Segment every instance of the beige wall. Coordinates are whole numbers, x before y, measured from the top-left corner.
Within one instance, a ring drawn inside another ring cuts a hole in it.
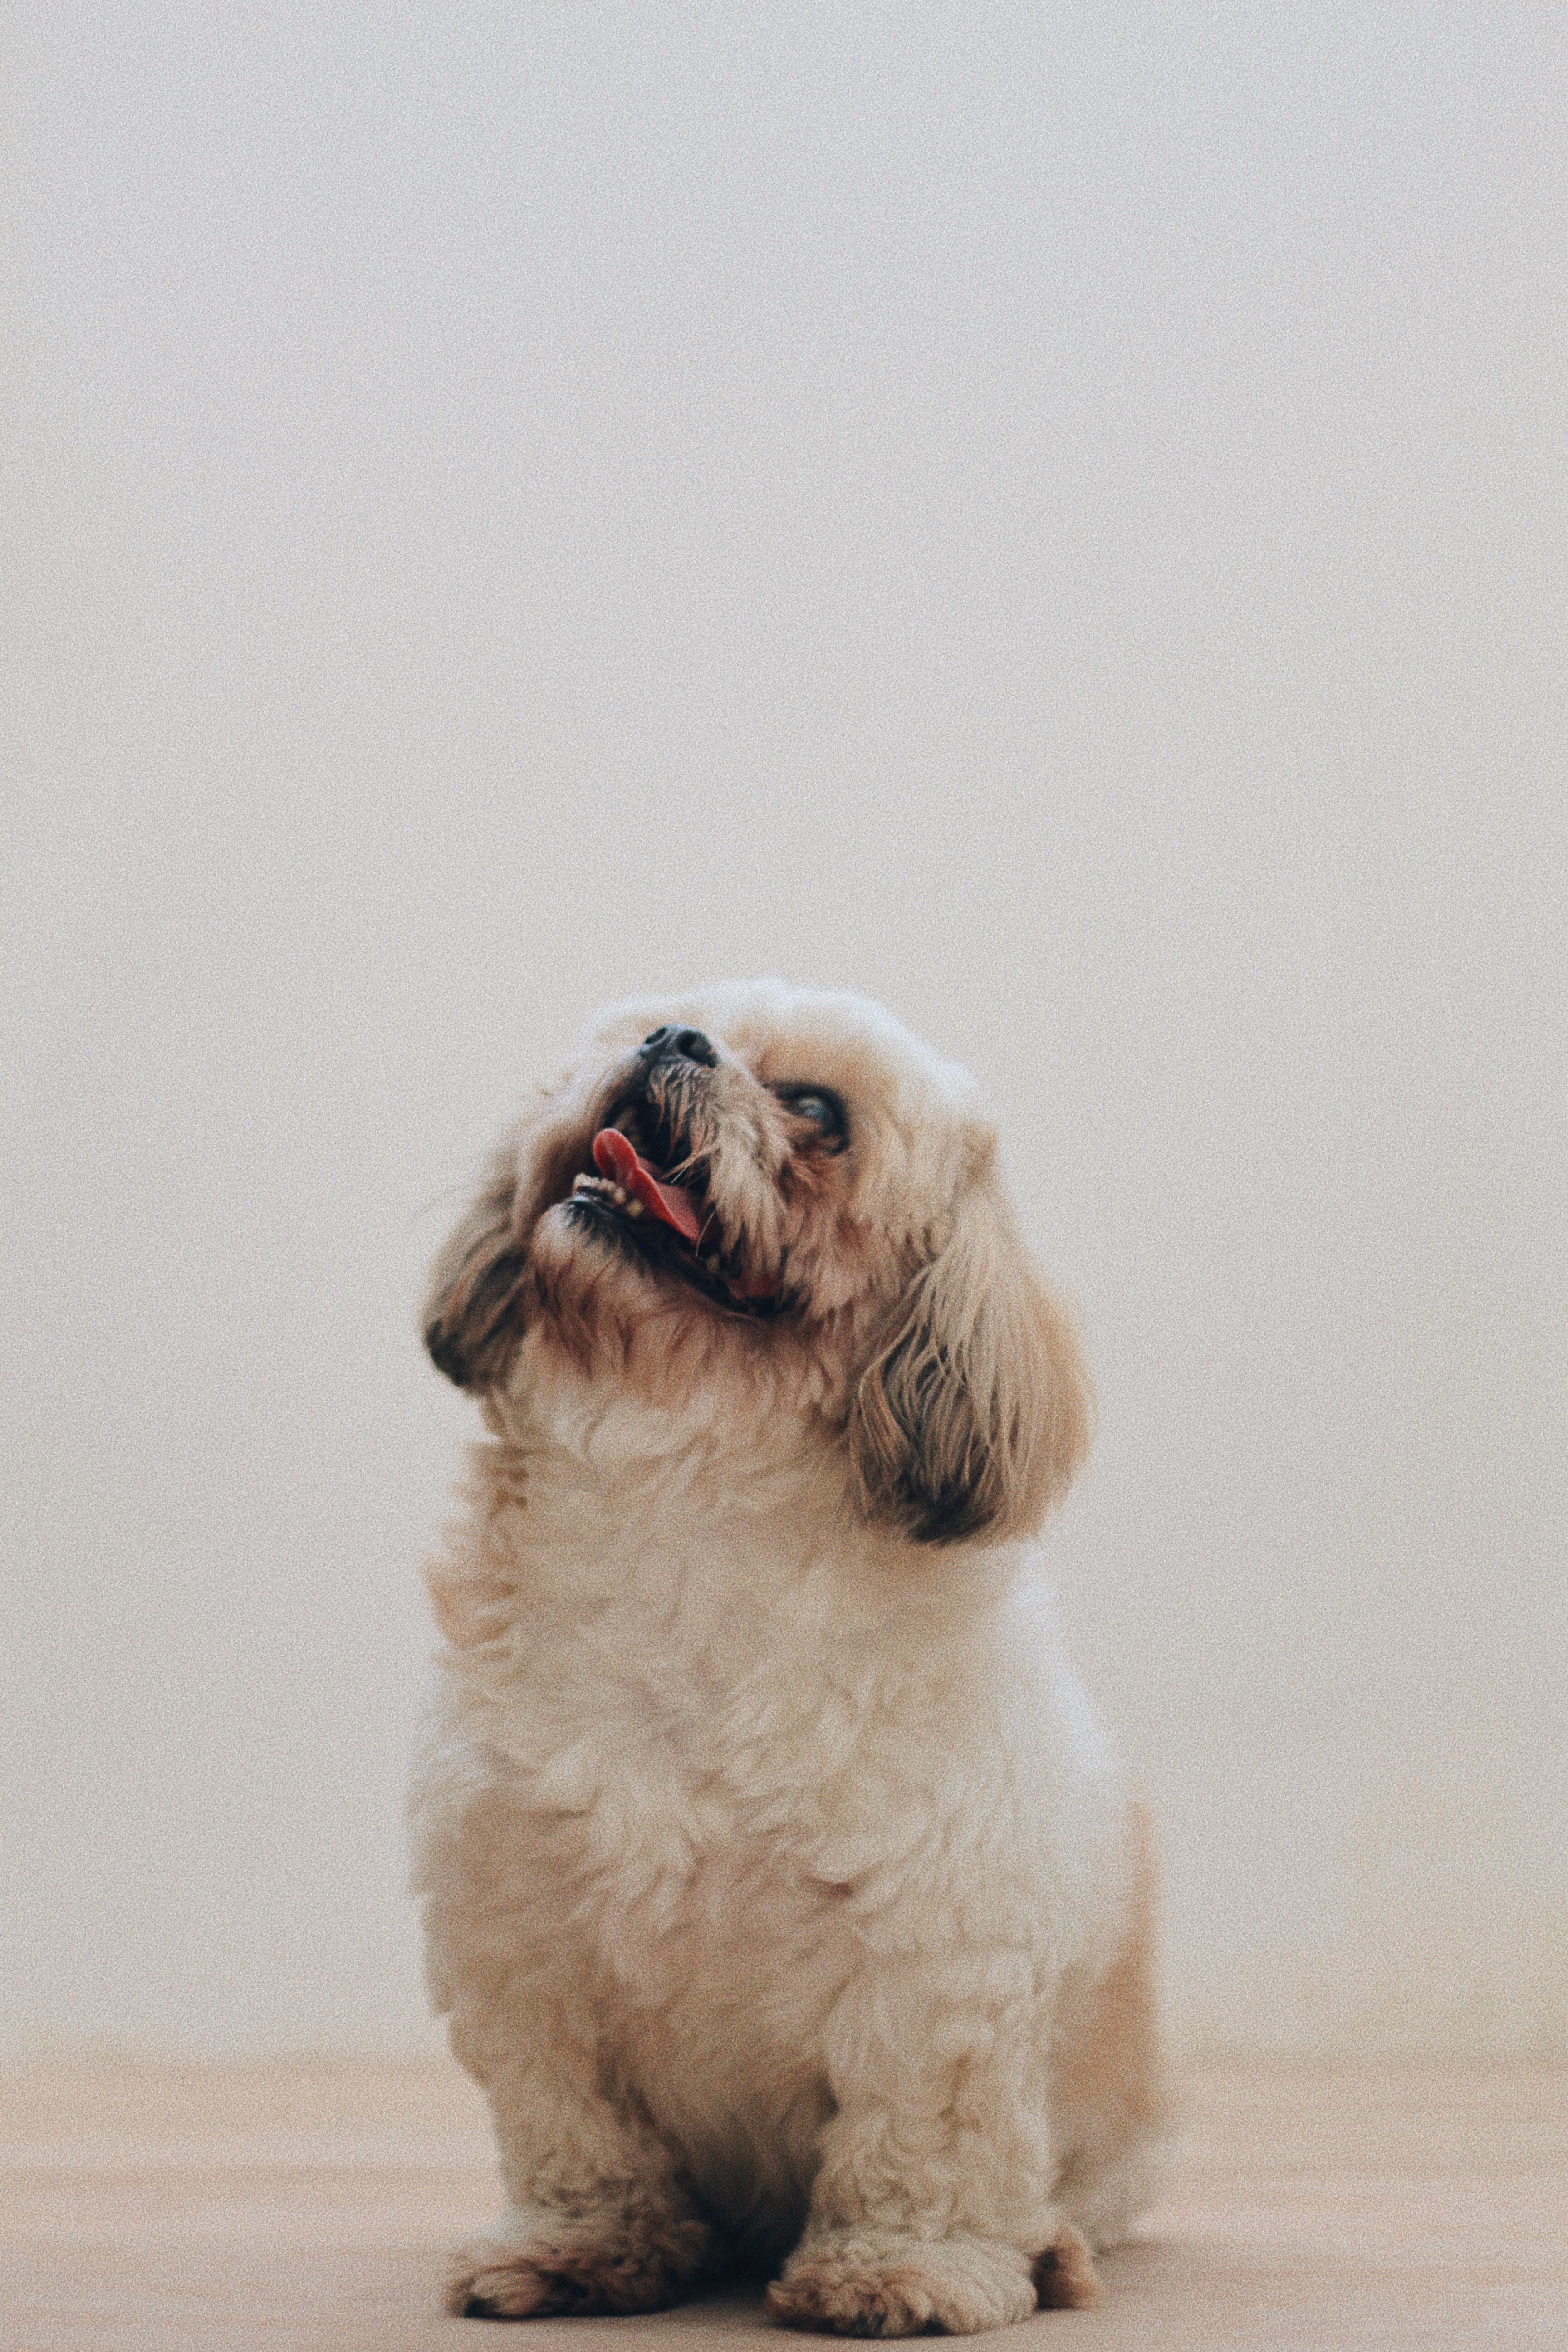
[[[986,1082],[1041,1255],[1080,1301],[1101,1394],[1100,1446],[1054,1541],[1072,1638],[1155,1793],[1169,1857],[1172,2002],[1190,2045],[1568,2053],[1563,1161],[1565,806],[1562,26],[1548,9],[300,7],[235,13],[165,5],[35,11],[5,99],[15,175],[4,478],[15,512],[5,957],[6,1417],[0,2050],[100,2044],[213,2053],[427,2046],[399,1846],[402,1763],[428,1636],[416,1580],[470,1412],[422,1363],[412,1303],[458,1187],[512,1101],[608,994],[760,967],[877,993]]]

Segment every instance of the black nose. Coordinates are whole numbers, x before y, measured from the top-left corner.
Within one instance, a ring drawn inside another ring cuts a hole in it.
[[[663,1025],[648,1034],[640,1050],[639,1057],[650,1063],[671,1058],[684,1058],[710,1068],[716,1067],[718,1056],[709,1038],[698,1029]]]

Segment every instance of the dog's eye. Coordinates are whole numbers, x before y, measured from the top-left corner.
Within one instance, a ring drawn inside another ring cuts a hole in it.
[[[792,1114],[810,1122],[817,1130],[820,1140],[832,1150],[841,1150],[847,1139],[847,1117],[843,1104],[836,1095],[826,1089],[805,1086],[785,1086],[774,1090]]]

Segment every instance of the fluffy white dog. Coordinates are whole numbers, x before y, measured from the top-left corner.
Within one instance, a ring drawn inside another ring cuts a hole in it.
[[[1152,1992],[1152,1868],[1146,1836],[1106,1738],[1060,1654],[1034,1536],[1086,1449],[1089,1391],[1070,1327],[1021,1247],[973,1083],[865,1001],[763,982],[616,1009],[510,1138],[434,1271],[426,1335],[437,1365],[478,1397],[490,1437],[475,1449],[465,1515],[429,1578],[445,1643],[412,1805],[432,1987],[458,2056],[489,2095],[510,2205],[492,2232],[455,2257],[450,2307],[495,2316],[665,2306],[736,2259],[783,2265],[768,2301],[786,2323],[858,2335],[983,2330],[1097,2291],[1089,2251],[1119,2235],[1161,2179],[1171,2121]]]

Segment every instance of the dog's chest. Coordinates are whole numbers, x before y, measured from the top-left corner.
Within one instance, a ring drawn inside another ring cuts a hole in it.
[[[570,1915],[605,1989],[629,2018],[679,2023],[696,2043],[711,2035],[731,2070],[737,2049],[820,2043],[823,2019],[855,1956],[852,1886],[865,1868],[908,1843],[910,1807],[929,1812],[928,1793],[912,1785],[903,1714],[921,1701],[852,1661],[865,1648],[805,1595],[770,1596],[756,1563],[727,1565],[717,1591],[698,1570],[663,1580],[669,1606],[652,1606],[634,1584],[591,1611],[577,1607],[543,1628],[510,1700],[506,1744],[523,1770],[527,1809],[542,1827],[571,1889]]]
[[[784,2008],[805,1959],[837,1958],[844,1940],[846,1796],[800,1694],[786,1695],[759,1675],[742,1689],[699,1686],[665,1663],[662,1674],[599,1686],[532,1780],[531,1801],[558,1822],[579,1893],[576,1916],[592,1929],[598,1959],[626,2001],[636,2008],[666,2007],[697,1986],[711,2004],[730,1989]]]
[[[825,1974],[846,1967],[858,1895],[872,1874],[888,1885],[944,1838],[953,1813],[984,1792],[997,1663],[973,1629],[933,1624],[875,1590],[858,1590],[840,1559],[774,1559],[761,1541],[751,1547],[622,1550],[615,1581],[589,1578],[579,1557],[531,1620],[493,1732],[521,1770],[528,1810],[552,1824],[551,1843],[574,1885],[574,1916],[593,1932],[598,1957],[628,2001],[659,2007],[693,1980],[768,1993],[772,2011],[819,2003]]]

